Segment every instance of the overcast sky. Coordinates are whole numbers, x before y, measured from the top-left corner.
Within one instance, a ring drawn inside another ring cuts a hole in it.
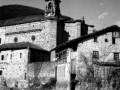
[[[106,27],[112,25],[116,24],[120,26],[120,0],[60,0],[62,1],[61,4],[61,13],[64,15],[66,15],[71,17],[75,19],[81,19],[84,15],[86,23],[89,24],[95,25],[96,30],[97,29],[101,29]],[[35,7],[42,9],[46,8],[45,7],[45,0],[1,0],[0,3],[2,5],[15,4],[19,4]]]

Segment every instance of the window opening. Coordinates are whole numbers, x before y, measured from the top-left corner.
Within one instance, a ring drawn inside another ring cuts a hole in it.
[[[119,53],[114,53],[114,59],[115,61],[119,61]]]
[[[2,75],[2,70],[0,70],[0,75]]]
[[[113,44],[117,43],[115,42],[115,38],[112,38],[112,44]]]
[[[14,42],[18,42],[18,38],[16,36],[14,39]]]
[[[97,42],[97,37],[94,37],[94,42]]]
[[[1,55],[1,60],[4,60],[4,55]]]
[[[31,38],[32,41],[35,41],[35,37],[34,34]]]
[[[99,52],[97,51],[93,51],[93,58],[99,58]]]

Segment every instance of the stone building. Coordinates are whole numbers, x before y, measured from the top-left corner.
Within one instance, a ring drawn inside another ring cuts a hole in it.
[[[107,80],[107,76],[110,74],[110,70],[113,71],[120,68],[119,59],[120,61],[120,55],[119,51],[120,51],[119,45],[120,35],[120,29],[118,26],[114,26],[113,24],[113,26],[88,34],[69,41],[62,44],[61,44],[54,49],[53,48],[53,52],[55,49],[56,53],[56,57],[58,61],[61,60],[65,61],[64,58],[65,56],[63,55],[66,55],[66,58],[69,59],[70,65],[69,65],[70,70],[69,75],[70,73],[69,85],[70,83],[72,87],[68,87],[72,89],[70,90],[78,90],[80,89],[79,85],[75,88],[74,83],[72,83],[72,80],[80,80],[84,78],[84,76],[87,76],[88,72],[87,70],[92,68],[94,70],[93,73],[91,73],[94,77],[95,78],[101,78],[101,80]],[[65,54],[64,53],[65,49],[69,54],[68,56]],[[94,90],[96,88],[92,89],[94,88],[90,89],[90,90]],[[63,64],[65,64],[64,62]],[[68,73],[67,71],[66,73]],[[111,90],[113,90],[112,88]],[[59,65],[58,66],[59,68]],[[118,71],[119,73],[119,70]]]
[[[22,88],[26,88],[33,85],[35,83],[44,85],[51,78],[56,78],[56,90],[75,90],[75,86],[72,82],[73,80],[81,78],[83,76],[78,76],[80,72],[85,77],[88,68],[84,60],[86,59],[88,61],[88,65],[94,64],[94,67],[102,65],[100,63],[114,63],[119,62],[119,55],[120,50],[119,46],[120,34],[120,28],[117,26],[112,26],[99,31],[94,31],[94,26],[86,24],[84,18],[79,20],[75,20],[71,17],[65,16],[60,13],[60,0],[45,0],[46,3],[45,10],[38,9],[26,6],[16,5],[12,5],[4,6],[0,7],[2,11],[2,17],[0,23],[0,78],[1,82],[6,80],[7,85],[11,87],[15,86],[16,82],[18,83],[18,87]],[[76,90],[80,88],[76,86]],[[115,65],[118,67],[120,65]],[[16,13],[14,12],[16,9]]]
[[[7,85],[11,87],[13,87],[17,81],[19,87],[24,88],[28,87],[28,85],[29,81],[36,77],[40,79],[42,77],[48,77],[50,76],[55,78],[55,68],[56,66],[50,63],[50,61],[52,62],[56,61],[55,53],[57,52],[53,51],[50,51],[55,48],[59,45],[63,43],[74,39],[87,34],[89,25],[85,24],[85,20],[75,20],[71,17],[65,16],[60,13],[60,0],[45,0],[46,3],[45,10],[38,9],[26,6],[18,5],[13,5],[1,6],[0,8],[2,12],[0,24],[0,72],[1,82],[6,80]],[[69,82],[70,75],[66,73],[62,74],[66,76],[66,80]],[[67,72],[70,66],[66,64],[65,64],[63,69],[67,70],[65,71]],[[58,76],[62,76],[61,73],[57,73]],[[50,75],[48,72],[46,72],[50,70],[51,71]],[[44,68],[44,65],[49,67]],[[70,62],[68,58],[67,62]],[[58,68],[57,72],[58,70],[62,68]]]

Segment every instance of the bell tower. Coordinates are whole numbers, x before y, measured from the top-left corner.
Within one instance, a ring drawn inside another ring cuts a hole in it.
[[[62,1],[58,0],[45,0],[46,4],[45,11],[45,17],[59,17],[60,15],[60,2]]]

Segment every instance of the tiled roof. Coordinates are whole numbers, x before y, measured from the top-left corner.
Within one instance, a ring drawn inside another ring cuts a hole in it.
[[[46,20],[51,19],[56,19],[58,18],[49,17],[49,18],[44,16],[45,11],[41,9],[36,8],[28,6],[20,5],[4,5],[6,6],[1,6],[0,9],[1,12],[0,17],[0,27],[13,25],[27,23],[33,22]],[[73,19],[67,16],[62,15],[61,14],[59,19],[62,20],[67,20],[72,19],[73,21]]]
[[[25,16],[38,15],[44,15],[44,10],[29,6],[24,5],[20,5],[15,4],[11,5],[6,5],[0,6],[0,10],[1,12],[0,17],[1,15],[0,20],[6,20],[15,18]]]
[[[43,15],[33,15],[29,16],[25,16],[19,17],[13,19],[3,20],[0,21],[0,27],[8,26],[13,25],[21,24],[35,22],[39,21],[52,20],[57,20],[57,18],[50,17],[46,17]],[[68,19],[74,20],[72,18],[62,15],[61,15],[59,19],[60,20],[70,20]]]
[[[44,15],[32,15],[30,16],[25,16],[19,17],[12,19],[4,20],[0,21],[0,27],[7,26],[15,25],[20,24],[29,23],[38,21],[42,21],[46,19],[46,18],[42,16]]]
[[[115,25],[108,27],[99,31],[97,31],[93,33],[85,35],[75,39],[68,41],[66,41],[66,42],[59,45],[57,47],[51,50],[60,49],[64,47],[68,47],[72,46],[81,42],[83,42],[90,39],[94,38],[95,36],[99,36],[104,34],[108,32],[119,31],[120,31],[120,27],[116,26],[118,25]]]
[[[20,42],[18,43],[11,43],[0,45],[0,51],[5,50],[9,50],[22,49],[26,49],[27,48],[39,50],[46,51],[45,49],[41,48],[41,47],[29,42]]]

